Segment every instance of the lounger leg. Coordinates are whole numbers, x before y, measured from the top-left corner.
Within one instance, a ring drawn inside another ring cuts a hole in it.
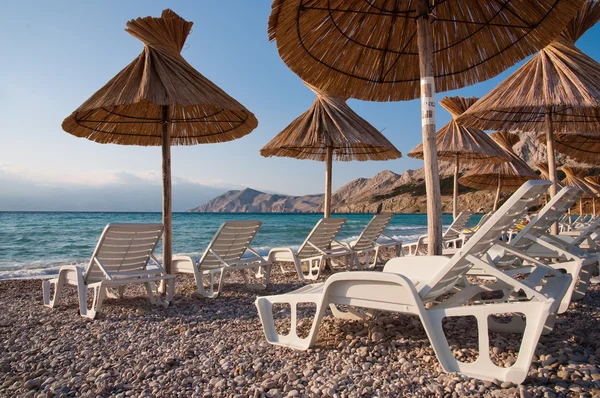
[[[125,286],[118,286],[120,287],[112,288],[108,288],[107,291],[106,295],[108,298],[121,299],[125,296],[124,295]]]
[[[576,285],[572,294],[571,299],[572,301],[576,301],[580,300],[584,298],[589,287],[593,268],[593,265],[592,265],[582,267],[579,273],[579,277]]]
[[[78,285],[78,290],[80,313],[81,316],[91,319],[95,319],[97,315],[101,312],[103,302],[106,292],[106,288],[101,282],[85,286],[83,284]],[[91,309],[87,307],[87,299],[88,293],[90,289],[93,289],[93,297]]]
[[[305,350],[311,347],[315,342],[318,329],[326,308],[322,301],[318,302],[314,302],[316,305],[316,313],[309,333],[306,338],[300,338],[297,333],[297,305],[308,301],[300,301],[292,299],[281,298],[276,296],[270,297],[260,297],[255,301],[267,341],[272,344],[290,347],[301,350]],[[291,309],[290,330],[289,334],[285,335],[280,335],[275,328],[275,324],[272,305],[276,303],[289,304]]]
[[[423,324],[438,358],[445,371],[450,372],[459,372],[465,375],[485,380],[497,379],[503,381],[509,381],[519,385],[526,378],[536,347],[545,325],[550,309],[549,303],[529,303],[519,310],[526,316],[526,325],[517,360],[510,368],[500,368],[491,361],[490,355],[489,330],[489,316],[495,313],[502,313],[511,312],[515,309],[510,304],[498,306],[494,305],[487,308],[483,307],[476,312],[467,307],[455,308],[448,312],[457,314],[449,314],[443,309],[437,311],[434,309],[429,311],[421,317]],[[475,316],[478,324],[478,341],[479,356],[476,362],[466,363],[458,361],[452,353],[442,328],[442,320],[447,316]]]
[[[557,313],[561,314],[567,311],[569,306],[576,287],[578,284],[580,275],[582,272],[582,261],[571,261],[569,262],[561,263],[555,268],[561,269],[565,271],[573,277],[569,285],[567,290],[562,299]],[[583,294],[585,296],[585,290]]]
[[[65,275],[59,275],[59,277],[55,279],[49,280],[45,280],[42,282],[43,296],[43,301],[44,305],[50,308],[54,307],[58,300],[62,291],[65,281]],[[53,284],[55,289],[52,299],[50,297],[51,295],[50,290]]]
[[[197,292],[204,297],[209,298],[215,298],[219,296],[221,292],[224,279],[224,268],[218,268],[220,269],[215,269],[204,271],[203,272],[199,282],[197,282]],[[209,285],[207,290],[204,286],[204,276],[208,276]],[[218,277],[218,286],[215,292],[215,277]]]
[[[373,260],[369,267],[370,269],[374,269],[376,266],[379,259],[380,253],[380,247],[378,246],[374,249]]]

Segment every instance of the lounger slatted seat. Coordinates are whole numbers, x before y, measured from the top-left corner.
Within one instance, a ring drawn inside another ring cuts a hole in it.
[[[460,213],[443,234],[443,249],[453,249],[461,247],[465,240],[465,236],[463,232],[464,228],[472,214],[472,211],[465,211]],[[427,250],[428,239],[428,235],[422,235],[415,242],[409,243],[404,246],[404,254],[408,256],[413,256],[426,254]]]
[[[274,248],[270,250],[268,257],[269,262],[293,263],[296,271],[300,280],[314,280],[318,278],[328,259],[336,260],[343,259],[347,267],[353,254],[352,250],[335,240],[341,229],[346,222],[346,218],[322,218],[315,226],[306,239],[296,252],[290,248]],[[284,274],[287,272],[283,265],[281,265],[281,270]]]
[[[361,318],[361,309],[417,314],[420,319],[443,369],[448,372],[455,372],[486,380],[498,379],[519,384],[525,379],[540,336],[544,330],[551,330],[559,304],[571,281],[571,275],[561,273],[543,264],[536,264],[536,269],[523,280],[517,280],[503,273],[488,261],[486,253],[498,240],[498,236],[513,226],[545,193],[549,185],[547,181],[529,181],[516,191],[452,258],[439,256],[399,257],[388,261],[383,272],[361,271],[334,274],[326,282],[312,285],[287,294],[257,298],[256,303],[267,341],[273,344],[306,350],[315,343],[318,328],[328,306],[335,316],[351,319]],[[463,363],[454,357],[442,328],[442,319],[455,316],[475,316],[478,325],[479,355],[474,363]],[[517,360],[511,367],[499,368],[490,360],[489,330],[524,333]],[[297,304],[311,302],[316,304],[316,312],[308,337],[300,338],[297,333]],[[482,285],[471,285],[459,289],[458,284],[474,264],[485,268],[497,278],[498,282]],[[279,334],[274,323],[273,304],[290,304],[291,316],[290,332],[286,335]],[[514,313],[510,324],[496,322],[491,315]],[[349,305],[352,311],[342,312],[337,305]],[[502,296],[496,299],[486,295],[491,291]],[[513,254],[521,255],[515,250]]]
[[[538,213],[516,236],[511,239],[507,246],[520,251],[537,260],[541,261],[555,269],[565,271],[571,274],[573,278],[570,286],[562,301],[558,313],[564,313],[568,308],[571,300],[579,300],[584,297],[589,285],[592,267],[598,263],[598,255],[589,253],[558,236],[551,235],[548,231],[553,224],[561,218],[564,213],[576,203],[583,192],[577,188],[566,186],[551,199]],[[512,274],[526,273],[529,266],[519,259],[511,255],[501,246],[489,251],[492,261],[501,269]],[[478,274],[477,268],[471,270],[470,274]]]
[[[112,297],[122,297],[125,285],[144,283],[151,302],[155,304],[168,304],[172,299],[174,290],[175,276],[167,274],[153,254],[155,248],[162,235],[163,229],[162,224],[109,224],[105,228],[94,251],[85,272],[75,266],[64,266],[60,268],[58,278],[43,281],[43,299],[44,305],[51,308],[56,305],[65,284],[76,286],[78,290],[79,302],[79,311],[82,316],[93,319],[100,313],[105,296]],[[166,303],[153,295],[156,291],[156,282],[165,281],[167,285]],[[92,308],[88,308],[87,301],[89,289],[94,289]],[[154,261],[154,267],[148,268],[149,261]],[[51,289],[54,285],[54,294],[51,299]],[[118,293],[107,290],[114,287]]]
[[[391,237],[385,234],[384,231],[393,217],[393,214],[376,214],[370,221],[356,240],[344,245],[353,251],[352,264],[360,269],[367,268],[374,268],[379,258],[379,252],[381,248],[395,248],[396,257],[402,255],[402,242]],[[359,254],[365,254],[365,266],[361,265],[359,261]]]
[[[258,290],[264,290],[269,283],[272,264],[249,246],[262,225],[261,221],[249,221],[228,221],[222,225],[197,263],[192,257],[183,255],[174,256],[172,263],[174,273],[190,273],[194,275],[197,287],[197,292],[201,295],[208,298],[215,298],[219,296],[222,290],[225,273],[234,271],[238,271],[243,277],[247,288]],[[208,276],[208,286],[205,287],[204,276]],[[262,280],[262,283],[253,283],[254,279]],[[251,256],[244,256],[249,252]]]

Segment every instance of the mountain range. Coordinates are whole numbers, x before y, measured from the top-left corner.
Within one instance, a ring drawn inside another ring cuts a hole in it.
[[[408,170],[401,174],[397,174],[389,170],[385,170],[370,178],[358,178],[349,182],[337,190],[332,197],[332,207],[334,212],[343,213],[371,213],[382,212],[405,213],[426,213],[426,201],[424,177],[424,168],[414,170]],[[323,195],[288,196],[288,195],[264,193],[250,188],[229,191],[190,211],[199,212],[322,212]],[[538,143],[535,133],[520,133],[521,141],[514,146],[515,152],[535,170],[534,164],[546,161],[546,147]],[[475,212],[487,212],[491,210],[495,193],[491,191],[479,191],[459,185],[459,200],[462,209],[469,209]],[[442,162],[440,166],[440,172],[443,212],[452,212],[453,164]],[[559,163],[581,166],[559,156]],[[471,166],[461,166],[461,174]]]

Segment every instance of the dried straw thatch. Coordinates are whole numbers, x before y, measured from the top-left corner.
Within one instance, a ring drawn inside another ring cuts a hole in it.
[[[554,135],[554,146],[555,150],[568,156],[576,161],[591,164],[600,164],[600,135],[560,133]],[[546,144],[546,139],[544,135],[537,136],[539,142]]]
[[[597,192],[600,193],[600,176],[585,176],[584,178],[587,183]]]
[[[541,172],[540,179],[547,180],[549,180],[549,174],[548,167],[547,163],[539,163],[535,165],[535,168],[539,170]],[[563,187],[563,184],[560,182],[557,183],[558,187],[561,188]]]
[[[272,13],[269,22],[269,37],[276,41],[280,56],[291,69],[306,81],[339,96],[379,101],[414,99],[421,95],[425,182],[427,195],[429,254],[442,254],[442,216],[438,161],[435,149],[435,92],[458,88],[484,80],[496,75],[546,44],[562,29],[584,0],[511,0],[510,5],[494,0],[465,0],[457,1],[399,0],[390,2],[386,0],[274,0]]]
[[[565,186],[573,186],[581,189],[584,193],[583,198],[591,198],[597,195],[596,194],[591,186],[584,178],[586,171],[583,169],[567,166],[562,166],[561,169],[566,175],[562,182]]]
[[[324,207],[324,214],[327,219],[331,213],[331,202],[332,190],[331,186],[332,164],[333,159],[340,161],[361,160],[389,160],[401,157],[401,153],[374,127],[355,113],[343,99],[328,94],[309,84],[305,84],[317,95],[314,104],[304,113],[296,119],[261,149],[261,155],[267,157],[276,156],[300,159],[308,159],[326,162],[326,175]]]
[[[467,128],[457,123],[456,119],[478,100],[476,97],[467,98],[461,97],[444,97],[439,103],[452,114],[453,120],[438,130],[436,134],[436,147],[439,160],[455,162],[458,156],[461,163],[501,163],[509,160],[504,150],[497,145],[488,135],[481,130],[477,129]],[[407,154],[408,156],[419,159],[423,159],[423,144],[421,143]]]
[[[532,179],[539,179],[538,175],[522,160],[513,152],[512,148],[520,139],[516,134],[504,132],[497,132],[490,135],[496,142],[503,148],[511,160],[507,162],[499,164],[487,164],[479,165],[468,171],[459,181],[462,184],[477,189],[496,190],[500,180],[500,191],[507,192],[512,192],[516,190],[525,182]]]
[[[600,129],[600,64],[577,49],[574,44],[577,39],[600,19],[600,2],[588,0],[557,40],[547,46],[473,106],[459,118],[459,122],[469,126],[485,129],[518,129],[524,131],[540,131],[547,121],[546,116],[550,114],[553,132],[585,132],[598,133]]]
[[[416,1],[356,0],[274,0],[269,21],[269,38],[276,41],[281,58],[302,79],[338,95],[376,101],[410,100],[418,97],[420,92],[419,58],[416,21],[418,5]],[[462,87],[493,77],[551,41],[583,4],[581,0],[512,0],[509,7],[505,2],[477,0],[457,1],[438,1],[429,7],[433,44],[433,74],[438,91],[445,91]]]
[[[257,127],[257,121],[253,114],[187,63],[180,53],[193,24],[166,8],[160,18],[148,17],[127,21],[127,32],[144,43],[144,50],[139,56],[63,121],[62,128],[68,133],[100,143],[113,143],[123,145],[162,146],[162,170],[163,192],[162,209],[164,266],[167,272],[171,272],[172,240],[171,145],[189,145],[229,141],[244,136]]]
[[[374,127],[354,112],[343,99],[328,94],[308,84],[306,85],[315,92],[316,96],[315,102],[307,111],[297,118],[260,150],[262,156],[269,157],[274,156],[323,161],[327,161],[327,150],[331,147],[334,160],[345,161],[389,160],[400,158],[401,154],[388,139]]]
[[[64,120],[62,126],[64,130],[76,136],[86,138],[99,143],[114,143],[122,145],[160,146],[162,142],[163,107],[168,105],[168,127],[172,145],[190,145],[230,141],[250,133],[258,124],[253,114],[187,63],[180,53],[193,24],[185,20],[167,8],[160,18],[148,17],[127,21],[127,32],[144,43],[144,49],[140,55]]]

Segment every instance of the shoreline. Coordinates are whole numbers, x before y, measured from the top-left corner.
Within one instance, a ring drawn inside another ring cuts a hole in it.
[[[384,312],[366,321],[336,320],[328,313],[321,326],[315,347],[304,352],[271,345],[266,342],[253,302],[257,295],[284,293],[302,286],[295,274],[282,275],[278,267],[274,267],[270,288],[265,292],[248,291],[237,274],[228,275],[221,297],[212,300],[194,296],[195,284],[190,276],[178,276],[175,300],[169,308],[155,307],[148,302],[141,286],[127,287],[124,300],[107,299],[98,320],[91,321],[78,316],[75,288],[67,287],[57,307],[49,309],[42,306],[40,280],[0,280],[0,337],[0,396],[150,396],[248,396],[285,397],[308,396],[350,397],[367,396],[461,396],[492,397],[515,396],[527,397],[588,396],[600,394],[600,286],[592,286],[584,300],[574,303],[566,313],[558,317],[555,331],[541,338],[527,380],[520,386],[503,383],[486,382],[443,372],[417,317]],[[473,346],[475,326],[468,318],[449,322],[447,333],[454,352],[470,362],[478,355]],[[520,335],[490,335],[494,342],[493,359],[500,364],[513,363]],[[300,311],[301,331],[310,327],[309,312]],[[277,324],[285,329],[285,319],[278,319]]]

